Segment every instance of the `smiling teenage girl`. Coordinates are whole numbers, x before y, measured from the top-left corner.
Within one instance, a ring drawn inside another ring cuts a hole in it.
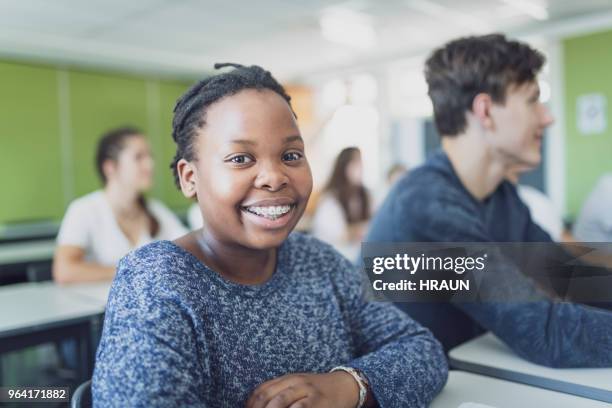
[[[102,406],[294,407],[353,408],[359,406],[403,407],[427,405],[446,382],[447,364],[439,344],[431,334],[387,303],[366,301],[361,290],[361,275],[350,263],[329,246],[313,238],[292,231],[304,210],[313,184],[303,144],[287,94],[270,73],[258,67],[237,66],[231,71],[208,78],[191,88],[177,103],[173,124],[177,153],[172,167],[178,184],[186,197],[197,197],[205,226],[173,242],[161,241],[137,250],[122,260],[110,295],[93,381],[94,402]]]

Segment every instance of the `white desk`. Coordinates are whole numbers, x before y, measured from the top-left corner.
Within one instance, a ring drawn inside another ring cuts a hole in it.
[[[25,239],[27,240],[39,237],[47,237],[51,239],[57,235],[60,227],[60,223],[56,221],[48,221],[21,222],[17,224],[13,224],[9,225],[5,224],[0,224],[0,240],[14,240]]]
[[[458,371],[451,371],[446,386],[431,404],[430,408],[519,408],[543,408],[547,407],[564,408],[599,408],[610,407],[607,403],[583,398],[558,392],[550,391],[530,386],[469,373]]]
[[[30,283],[8,285],[0,287],[0,333],[53,323],[59,321],[76,319],[102,313],[105,309],[97,302],[91,302],[71,294],[67,289],[50,282]]]
[[[38,241],[29,241],[4,244],[0,245],[0,264],[7,264],[23,262],[40,261],[51,260],[56,246],[55,240],[40,240]]]
[[[75,295],[93,304],[95,304],[105,308],[110,290],[111,282],[97,282],[95,283],[83,283],[62,285],[61,288],[67,292]]]
[[[77,350],[79,357],[79,378],[84,380],[90,377],[93,367],[94,355],[102,324],[101,319],[105,307],[101,302],[88,299],[72,293],[66,289],[51,282],[33,283],[16,284],[0,287],[0,354],[28,347],[51,342],[57,342],[71,338],[77,340]]]
[[[612,368],[553,369],[531,363],[519,357],[491,333],[487,333],[455,348],[449,352],[449,359],[452,367],[463,370],[553,390],[608,402],[612,402]]]

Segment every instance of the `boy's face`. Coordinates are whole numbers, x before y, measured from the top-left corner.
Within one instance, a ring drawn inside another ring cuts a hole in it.
[[[206,112],[205,125],[198,135],[194,146],[196,157],[195,181],[198,200],[207,232],[222,243],[257,249],[267,249],[277,247],[285,240],[303,213],[312,188],[312,176],[304,151],[304,144],[290,107],[281,96],[270,90],[252,90],[248,89],[224,98],[210,106]]]
[[[510,85],[506,93],[506,99],[504,104],[493,103],[490,112],[492,122],[490,143],[494,150],[508,166],[521,166],[534,167],[540,164],[542,142],[545,128],[553,123],[553,119],[547,107],[539,101],[539,85],[534,81],[517,86]]]

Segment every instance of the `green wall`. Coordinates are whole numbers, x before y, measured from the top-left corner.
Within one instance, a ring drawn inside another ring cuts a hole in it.
[[[62,170],[57,78],[55,70],[49,68],[13,65],[0,62],[0,187],[2,192],[0,198],[0,222],[9,220],[18,221],[56,216],[62,213],[64,206],[61,188]]]
[[[585,199],[602,173],[612,171],[612,30],[595,34],[567,39],[563,43],[565,99],[566,155],[566,186],[567,208],[570,216],[575,217]],[[578,96],[590,93],[602,93],[607,98],[607,128],[602,134],[582,135],[577,128],[577,121],[576,104]]]
[[[47,219],[60,220],[68,203],[74,198],[99,188],[100,184],[94,166],[94,153],[97,140],[102,133],[111,128],[124,125],[132,125],[141,128],[148,136],[155,159],[155,187],[151,195],[160,199],[173,209],[183,211],[191,204],[175,189],[168,166],[174,153],[171,131],[172,110],[176,100],[190,85],[188,81],[175,81],[110,73],[91,72],[0,61],[0,184],[2,191],[0,202],[0,224]]]
[[[176,151],[174,142],[171,136],[172,132],[172,127],[173,109],[177,99],[181,96],[184,91],[184,85],[180,83],[175,83],[165,82],[159,84],[158,90],[160,103],[164,108],[159,110],[157,117],[157,124],[159,133],[164,136],[160,139],[159,148],[159,154],[160,160],[157,161],[156,172],[158,176],[159,183],[156,184],[161,190],[159,195],[164,197],[166,204],[174,208],[185,208],[185,199],[181,192],[177,189],[171,172],[169,166],[174,157]]]

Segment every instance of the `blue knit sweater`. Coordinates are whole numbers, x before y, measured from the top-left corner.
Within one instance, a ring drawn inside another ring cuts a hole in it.
[[[345,259],[329,246],[309,236],[293,233],[280,247],[275,274],[263,285],[242,285],[228,281],[201,263],[196,257],[169,241],[159,241],[132,252],[121,261],[111,290],[93,378],[94,405],[107,407],[243,407],[252,390],[261,383],[288,373],[309,372],[323,373],[338,365],[347,365],[361,370],[367,376],[379,405],[385,408],[426,406],[442,388],[447,378],[447,364],[441,346],[429,332],[388,303],[367,301],[362,290],[362,275]]]

